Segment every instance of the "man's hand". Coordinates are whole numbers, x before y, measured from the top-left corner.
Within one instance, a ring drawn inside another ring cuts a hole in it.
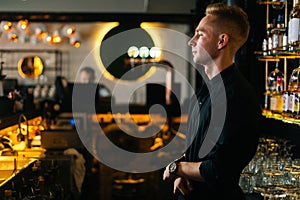
[[[182,171],[184,168],[184,166],[188,167],[185,169],[190,169],[191,165],[192,166],[198,170],[198,167],[200,163],[180,162],[179,162],[178,165],[178,169],[176,174],[170,173],[169,170],[169,166],[170,164],[166,167],[163,175],[163,180],[167,180],[174,181],[173,186],[173,192],[174,194],[181,193],[181,194],[186,196],[187,195],[193,190],[192,185],[188,177],[184,177]],[[199,173],[199,172],[195,172],[195,174]]]
[[[192,188],[192,186],[189,180],[185,179],[181,177],[177,177],[179,178],[176,178],[174,182],[173,192],[175,195],[178,190],[181,194],[182,194],[186,196],[187,195],[191,192]]]
[[[170,163],[165,169],[165,170],[163,174],[163,180],[172,180],[175,176],[175,175],[170,173],[169,171],[169,167]]]

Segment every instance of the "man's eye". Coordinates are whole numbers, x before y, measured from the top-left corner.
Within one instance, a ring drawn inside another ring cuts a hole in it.
[[[204,35],[199,31],[197,31],[197,35],[200,36]]]

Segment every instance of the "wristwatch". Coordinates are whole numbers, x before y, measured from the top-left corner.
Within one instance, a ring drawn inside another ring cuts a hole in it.
[[[178,168],[178,164],[175,160],[175,162],[170,163],[168,169],[170,174],[172,174],[176,173],[176,172]]]

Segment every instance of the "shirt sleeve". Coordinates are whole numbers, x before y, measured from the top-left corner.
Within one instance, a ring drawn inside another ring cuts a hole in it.
[[[243,169],[252,158],[256,151],[257,146],[258,134],[257,130],[259,125],[258,121],[260,114],[257,110],[253,109],[254,107],[245,108],[245,102],[229,102],[226,114],[226,119],[223,126],[219,126],[218,123],[209,135],[220,135],[216,142],[215,140],[209,138],[205,143],[210,143],[214,144],[212,149],[202,161],[199,169],[201,175],[208,184],[229,184],[237,181],[238,178]]]

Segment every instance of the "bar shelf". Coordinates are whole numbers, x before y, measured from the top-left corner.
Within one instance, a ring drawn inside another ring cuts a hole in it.
[[[258,4],[263,5],[280,5],[280,2],[275,2],[271,0],[258,0],[258,2],[257,0]],[[288,3],[289,5],[289,2]]]
[[[269,54],[265,51],[255,51],[254,54],[258,55],[257,58],[258,60],[263,61],[267,60],[271,61],[274,59],[285,59],[283,58],[290,59],[295,59],[300,58],[300,48],[300,44],[298,44],[299,47],[292,48],[294,49],[292,50],[283,50],[283,47],[275,48],[277,49],[272,49],[272,51],[277,51],[274,53],[269,53]]]
[[[288,117],[284,116],[280,113],[275,113],[271,111],[264,109],[263,108],[262,115],[266,118],[268,118],[278,120],[288,124],[292,124],[300,126],[300,119],[295,118],[291,117]]]

